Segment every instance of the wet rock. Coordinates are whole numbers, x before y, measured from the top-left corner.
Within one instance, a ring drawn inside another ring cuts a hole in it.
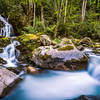
[[[51,42],[50,38],[46,35],[41,35],[40,38],[40,40],[43,46],[47,46],[51,45],[52,42]]]
[[[21,71],[23,71],[25,66],[20,66],[18,67],[8,67],[7,69],[12,72],[13,72],[18,75]]]
[[[21,78],[20,78],[14,73],[10,71],[5,68],[1,68],[0,66],[0,98],[1,98],[9,94],[16,84],[20,81],[21,81]]]
[[[77,99],[74,100],[100,100],[100,96],[81,96]]]
[[[1,49],[0,47],[0,53],[4,52],[3,51],[2,47]]]
[[[34,61],[34,63],[38,65],[42,68],[52,69],[59,70],[70,70],[68,69],[73,70],[77,70],[86,68],[87,61],[88,59],[85,54],[74,47],[72,48],[74,49],[67,50],[69,49],[65,50],[53,49],[53,46],[44,46],[37,48],[34,52],[32,60]],[[84,67],[79,67],[82,66]]]
[[[6,64],[7,62],[0,57],[0,65]]]
[[[26,71],[31,74],[38,74],[39,72],[39,70],[37,68],[30,66],[28,67],[27,67]]]
[[[87,47],[93,47],[93,41],[88,37],[86,37],[82,39],[79,44],[84,46]]]

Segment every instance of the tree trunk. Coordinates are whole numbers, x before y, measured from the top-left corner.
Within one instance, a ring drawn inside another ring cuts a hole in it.
[[[61,17],[60,12],[60,6],[58,9],[57,18],[57,22],[54,33],[54,39],[55,39],[57,35],[58,29],[60,22],[60,15]]]
[[[41,20],[42,26],[45,30],[45,26],[44,17],[44,9],[42,5],[41,6]]]
[[[54,33],[54,39],[55,39],[57,35],[58,29],[60,23],[61,13],[61,9],[63,5],[63,0],[61,0],[60,4],[58,4],[58,9],[57,18],[57,22]]]
[[[54,4],[55,12],[57,9],[57,2],[58,1],[54,0]]]
[[[33,27],[35,27],[36,17],[36,3],[34,2],[33,6],[34,4],[34,13],[33,18],[34,16],[33,21]]]
[[[29,22],[29,0],[27,0],[27,22]]]
[[[84,22],[86,9],[87,1],[88,0],[83,0],[82,9],[82,24]]]
[[[67,5],[68,1],[66,0],[65,4],[65,8],[64,19],[64,25],[66,23],[66,19],[67,11]]]

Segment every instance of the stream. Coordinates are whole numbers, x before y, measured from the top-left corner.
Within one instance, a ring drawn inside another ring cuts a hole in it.
[[[27,74],[23,75],[24,80],[14,89],[12,93],[0,100],[73,100],[76,98],[77,98],[82,95],[91,96],[100,96],[100,56],[98,55],[90,55],[90,59],[89,61],[87,70],[73,72],[55,71],[48,70],[43,73],[41,73],[37,75],[31,75]],[[0,15],[0,20],[4,22],[5,26],[0,30],[0,35],[7,37],[9,37],[11,40],[11,44],[10,44],[4,48],[3,49],[3,53],[0,53],[0,57],[7,61],[7,64],[4,65],[4,67],[18,67],[18,61],[17,59],[20,54],[20,51],[15,48],[18,44],[19,45],[21,44],[19,42],[14,40],[12,31],[13,29],[11,25],[7,22],[8,21],[1,16]],[[99,98],[98,100],[100,100]]]

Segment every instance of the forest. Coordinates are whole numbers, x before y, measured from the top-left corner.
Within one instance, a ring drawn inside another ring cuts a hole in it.
[[[0,0],[0,100],[100,100],[100,0]]]
[[[100,0],[0,0],[0,14],[5,17],[9,19],[9,22],[13,25],[16,35],[19,35],[29,33],[35,34],[40,32],[43,33],[47,34],[55,38],[59,36],[72,36],[76,38],[89,37],[95,39],[100,38]]]

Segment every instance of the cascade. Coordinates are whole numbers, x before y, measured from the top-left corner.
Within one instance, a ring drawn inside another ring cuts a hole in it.
[[[3,66],[10,67],[16,67],[18,62],[18,60],[17,59],[20,54],[20,51],[16,49],[16,46],[21,44],[17,41],[16,41],[12,38],[13,34],[13,29],[12,25],[7,22],[7,20],[0,15],[0,21],[4,24],[1,28],[0,26],[0,35],[2,36],[9,37],[11,42],[12,43],[3,48],[3,51],[4,52],[0,53],[0,57],[4,59],[4,60],[8,63]]]

